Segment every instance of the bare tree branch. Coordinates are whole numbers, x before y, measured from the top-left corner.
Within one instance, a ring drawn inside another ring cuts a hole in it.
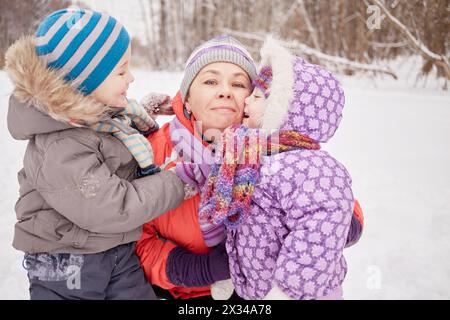
[[[391,76],[395,79],[399,77],[389,68],[381,68],[378,66],[361,63],[354,61],[349,60],[341,57],[329,55],[314,49],[306,45],[294,40],[292,41],[281,41],[280,39],[279,43],[284,46],[288,48],[296,50],[301,53],[307,55],[316,57],[320,61],[325,64],[330,64],[337,65],[353,70],[357,70],[385,74]],[[262,34],[251,33],[241,32],[233,30],[227,29],[223,29],[223,32],[238,37],[262,42],[265,41],[266,35]]]
[[[395,43],[389,43],[373,42],[369,42],[370,46],[371,44],[373,48],[399,48],[404,47],[409,45],[408,42],[404,41]]]
[[[450,79],[450,64],[448,58],[443,55],[440,55],[433,52],[426,47],[425,44],[418,39],[409,31],[407,27],[394,16],[390,12],[380,0],[368,0],[372,3],[378,6],[387,17],[399,30],[406,38],[406,39],[410,44],[413,48],[417,52],[427,59],[432,60],[435,64],[440,66],[444,68],[446,75],[447,79]]]
[[[299,5],[300,11],[307,27],[309,33],[312,38],[315,49],[322,51],[318,40],[317,33],[316,29],[313,26],[310,19],[305,5],[304,0],[296,0]]]

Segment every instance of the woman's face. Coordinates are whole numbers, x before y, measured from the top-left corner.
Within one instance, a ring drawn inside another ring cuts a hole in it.
[[[243,124],[250,128],[260,128],[262,124],[262,120],[266,107],[266,100],[263,92],[259,88],[255,88],[253,92],[250,96],[245,99],[245,103]]]
[[[233,124],[238,124],[242,121],[245,99],[251,92],[251,82],[249,76],[243,69],[232,63],[218,62],[207,65],[203,68],[196,77],[190,87],[186,101],[186,108],[191,111],[197,121],[201,121],[201,129],[203,134],[208,137],[210,136],[207,131],[211,129],[217,129],[221,131]]]

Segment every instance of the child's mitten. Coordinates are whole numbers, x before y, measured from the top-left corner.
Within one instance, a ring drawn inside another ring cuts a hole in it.
[[[140,103],[151,117],[155,118],[159,115],[175,115],[172,107],[171,100],[170,96],[164,94],[154,93],[149,93],[142,99]]]
[[[161,169],[157,166],[153,164],[146,167],[147,168],[142,168],[138,167],[137,174],[137,178],[141,178],[147,176],[152,175],[161,171]]]

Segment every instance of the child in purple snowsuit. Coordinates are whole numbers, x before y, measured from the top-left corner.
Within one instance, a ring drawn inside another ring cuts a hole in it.
[[[261,50],[261,70],[255,82],[255,91],[246,101],[244,125],[265,132],[279,132],[281,137],[278,151],[262,157],[257,169],[257,181],[245,177],[247,170],[235,171],[232,200],[227,202],[221,190],[228,171],[219,166],[213,167],[203,194],[200,212],[201,217],[209,216],[212,222],[228,224],[226,245],[229,256],[231,278],[237,294],[242,298],[254,300],[269,299],[342,299],[342,284],[348,269],[343,253],[352,219],[352,214],[355,201],[352,193],[350,176],[345,167],[325,151],[320,150],[320,143],[326,143],[334,134],[341,120],[344,103],[344,92],[335,77],[328,71],[291,54],[273,40],[268,40]],[[238,203],[245,204],[242,199],[251,188],[252,192],[248,213],[243,212]],[[232,132],[241,138],[244,131],[241,127]],[[227,130],[221,139],[227,139]]]

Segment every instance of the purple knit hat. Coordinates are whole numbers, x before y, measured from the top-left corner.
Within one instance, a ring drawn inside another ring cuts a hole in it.
[[[239,41],[232,37],[227,35],[220,35],[204,43],[196,48],[186,62],[185,73],[181,85],[180,90],[183,102],[184,102],[190,87],[195,78],[202,68],[209,64],[217,62],[227,62],[232,63],[242,68],[248,75],[252,82],[256,75],[256,66],[252,57],[246,48]]]
[[[272,70],[271,66],[263,66],[253,81],[253,87],[258,88],[262,91],[266,99],[270,96],[270,92],[269,88],[272,81],[273,76],[272,75]]]

